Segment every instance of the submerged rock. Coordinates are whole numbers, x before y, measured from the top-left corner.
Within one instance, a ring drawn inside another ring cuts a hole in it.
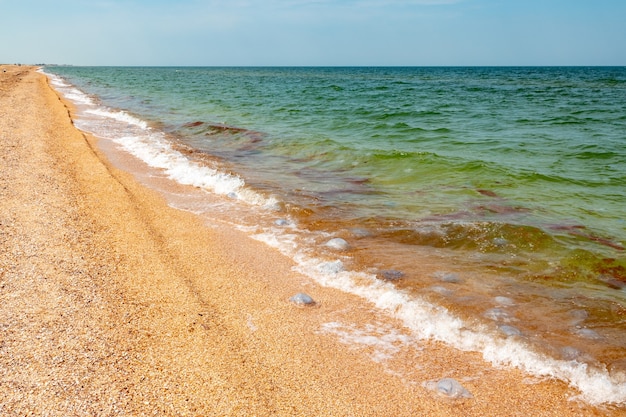
[[[298,293],[290,298],[291,302],[297,305],[301,305],[305,306],[314,305],[315,301],[308,295],[304,293]]]
[[[509,244],[508,240],[507,240],[503,238],[494,238],[492,241],[493,245],[500,248],[508,245]]]
[[[508,337],[516,336],[520,336],[522,334],[520,330],[513,326],[507,325],[501,325],[498,329]]]
[[[368,230],[360,228],[354,228],[350,230],[353,235],[358,238],[368,237],[372,235],[371,234]]]
[[[476,191],[482,195],[490,197],[498,197],[498,196],[494,191],[485,189],[476,189]]]
[[[587,319],[589,315],[587,311],[583,309],[575,309],[577,310],[572,310],[568,312],[568,314],[572,319],[572,325],[577,325],[583,322]]]
[[[484,313],[484,317],[496,321],[501,321],[505,322],[512,321],[512,319],[509,313],[504,310],[500,308],[493,308],[488,310]]]
[[[561,348],[561,355],[563,359],[568,360],[575,360],[579,358],[582,354],[579,350],[574,347],[568,346]]]
[[[388,281],[395,281],[405,277],[405,275],[402,271],[394,270],[383,270],[378,272],[377,277],[383,280]]]
[[[450,283],[460,283],[461,281],[460,277],[456,273],[442,272],[438,272],[434,274],[435,278],[443,282]]]
[[[573,333],[581,337],[592,340],[598,340],[602,338],[602,336],[594,330],[586,328],[576,328],[572,330]]]
[[[337,250],[346,250],[350,248],[350,246],[347,241],[341,238],[333,238],[326,243],[326,246]]]

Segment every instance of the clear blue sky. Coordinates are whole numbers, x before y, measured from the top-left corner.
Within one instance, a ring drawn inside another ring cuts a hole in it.
[[[626,0],[54,0],[0,0],[0,63],[64,63],[78,65],[455,65],[626,65]]]

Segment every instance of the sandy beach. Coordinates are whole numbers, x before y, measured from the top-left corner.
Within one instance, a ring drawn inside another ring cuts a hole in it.
[[[621,410],[594,407],[572,399],[577,393],[563,382],[534,378],[514,369],[496,369],[473,353],[462,352],[431,342],[403,343],[412,336],[401,332],[382,355],[380,346],[327,330],[331,322],[357,334],[371,322],[385,328],[402,327],[358,297],[320,286],[294,271],[292,261],[265,245],[224,224],[205,224],[198,216],[169,207],[163,197],[112,165],[98,147],[97,139],[78,131],[71,122],[72,106],[60,99],[37,68],[1,65],[0,78],[0,416],[94,416],[141,415],[180,416],[566,416],[621,415]],[[429,388],[428,382],[453,377],[471,393],[472,398],[451,399]],[[289,301],[298,292],[308,293],[317,303],[303,308]]]

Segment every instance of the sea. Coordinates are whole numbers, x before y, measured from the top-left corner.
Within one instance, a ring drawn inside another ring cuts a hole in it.
[[[626,67],[95,67],[45,66],[51,86],[75,105],[74,124],[100,138],[103,147],[113,148],[146,167],[143,182],[163,192],[172,206],[231,224],[293,259],[299,271],[322,285],[357,295],[386,315],[396,318],[418,340],[436,340],[465,351],[476,351],[495,366],[515,367],[537,377],[561,379],[572,386],[584,402],[626,408]],[[174,181],[182,187],[169,192],[159,179]]]

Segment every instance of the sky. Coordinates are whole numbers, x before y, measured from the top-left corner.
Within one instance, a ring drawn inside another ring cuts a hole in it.
[[[0,0],[0,63],[46,63],[79,65],[252,66],[392,66],[626,65],[626,0],[185,0]]]

